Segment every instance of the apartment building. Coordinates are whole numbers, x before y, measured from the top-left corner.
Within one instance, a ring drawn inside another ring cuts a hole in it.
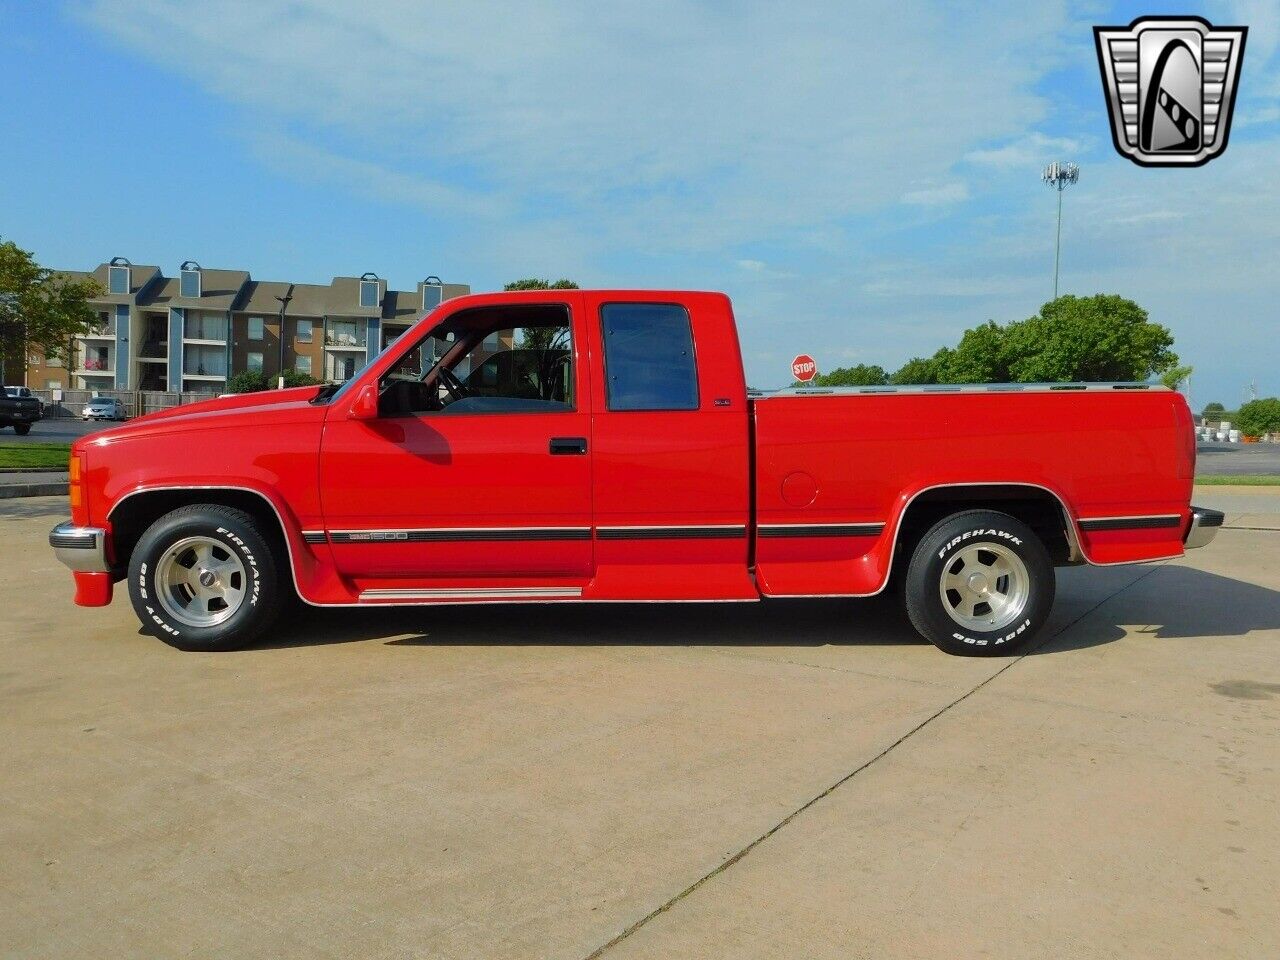
[[[118,256],[89,272],[67,271],[69,276],[94,278],[105,292],[92,302],[98,320],[90,331],[74,339],[67,367],[31,356],[24,381],[31,388],[222,393],[229,377],[246,370],[260,370],[270,378],[290,368],[328,382],[346,381],[420,317],[445,300],[470,293],[468,284],[446,284],[432,276],[418,283],[414,291],[388,290],[386,281],[373,273],[333,278],[328,285],[253,280],[248,270],[206,269],[194,261],[182,262],[174,276],[165,276],[159,267],[134,264]]]

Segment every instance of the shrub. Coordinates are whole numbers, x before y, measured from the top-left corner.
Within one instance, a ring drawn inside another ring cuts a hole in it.
[[[245,371],[231,377],[227,383],[227,393],[244,393],[262,391],[268,388],[267,378],[262,371]]]
[[[291,368],[283,371],[281,375],[283,378],[285,388],[319,385],[320,381],[311,376],[310,374],[303,373]]]
[[[1238,413],[1238,419],[1232,424],[1239,428],[1244,435],[1259,436],[1263,434],[1280,431],[1280,398],[1273,397],[1253,400],[1242,405]]]

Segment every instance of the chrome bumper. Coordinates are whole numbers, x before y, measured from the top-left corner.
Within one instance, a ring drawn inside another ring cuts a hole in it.
[[[1191,521],[1184,538],[1184,544],[1187,549],[1203,547],[1208,544],[1214,539],[1224,522],[1225,516],[1223,512],[1205,508],[1199,508],[1192,506]]]
[[[105,532],[102,528],[80,527],[66,521],[55,526],[49,535],[49,542],[54,551],[56,558],[73,571],[105,573],[111,570],[105,559]]]

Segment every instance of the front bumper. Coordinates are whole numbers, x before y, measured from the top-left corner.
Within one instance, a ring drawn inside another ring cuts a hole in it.
[[[106,531],[100,528],[76,526],[68,520],[55,526],[49,535],[49,542],[58,560],[74,572],[101,573],[110,573],[111,569],[106,559],[105,552]]]
[[[1205,508],[1193,507],[1191,509],[1191,521],[1184,537],[1184,545],[1186,549],[1191,549],[1205,546],[1213,540],[1224,523],[1225,517],[1223,512]]]

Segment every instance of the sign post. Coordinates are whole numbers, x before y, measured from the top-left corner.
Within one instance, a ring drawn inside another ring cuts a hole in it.
[[[817,375],[817,365],[815,360],[807,354],[800,354],[794,358],[791,364],[791,370],[794,378],[803,383],[807,383],[813,380]]]

